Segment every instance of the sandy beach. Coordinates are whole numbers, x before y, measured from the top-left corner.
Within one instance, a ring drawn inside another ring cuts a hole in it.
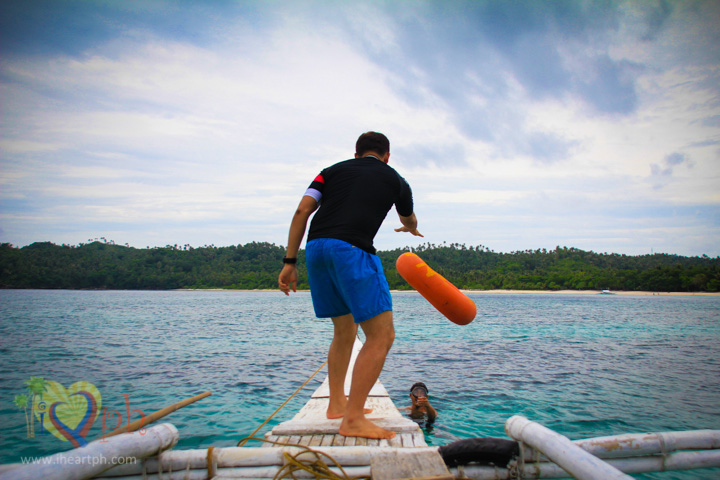
[[[565,295],[600,295],[600,291],[596,290],[505,290],[501,289],[489,290],[474,290],[460,289],[463,293],[482,294],[542,294]],[[626,295],[649,296],[720,296],[720,292],[662,292],[640,291],[611,291],[609,295]],[[279,289],[253,289],[255,290],[239,289],[207,288],[199,289],[185,288],[181,288],[174,291],[252,291],[256,292],[260,291],[275,292]],[[391,290],[392,293],[418,293],[414,290]],[[298,289],[297,291],[310,292],[306,289]]]

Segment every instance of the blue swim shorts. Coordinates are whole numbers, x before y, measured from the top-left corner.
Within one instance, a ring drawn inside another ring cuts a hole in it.
[[[388,285],[379,257],[341,240],[320,238],[309,241],[306,246],[306,263],[314,309],[317,317],[322,318],[336,317],[352,313],[356,323],[363,322],[383,312],[392,310],[392,301]]]

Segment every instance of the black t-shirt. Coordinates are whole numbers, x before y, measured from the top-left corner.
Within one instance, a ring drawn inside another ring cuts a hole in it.
[[[308,241],[319,238],[332,238],[345,241],[375,255],[373,240],[388,212],[394,203],[399,216],[410,216],[413,212],[413,201],[410,186],[392,167],[373,157],[362,157],[341,162],[324,169],[309,186],[321,193],[320,206],[312,220],[308,235]]]

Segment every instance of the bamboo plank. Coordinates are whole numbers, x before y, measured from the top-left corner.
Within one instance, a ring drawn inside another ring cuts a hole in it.
[[[515,415],[506,421],[505,428],[507,434],[516,440],[521,441],[538,450],[573,476],[589,480],[632,480],[632,478],[616,468],[587,452],[574,444],[567,438],[539,424],[519,415]]]
[[[245,479],[273,478],[278,471],[278,467],[252,467],[248,468],[228,469],[219,470],[213,480]],[[352,477],[370,476],[370,466],[358,466],[356,467],[343,467],[346,472]],[[297,471],[293,474],[298,478],[316,478],[313,474],[303,471]],[[335,467],[329,467],[332,472],[341,475],[341,471]],[[183,477],[178,476],[173,478],[183,479]]]
[[[669,454],[606,460],[610,464],[627,473],[649,472],[663,470],[685,470],[695,468],[708,468],[720,466],[720,450],[676,452]],[[158,472],[206,470],[207,461],[207,450],[203,449],[171,451],[170,450],[139,463],[119,465],[96,477],[108,478],[129,477],[140,478],[144,469],[149,475]],[[298,447],[275,448],[247,447],[228,447],[215,450],[219,472],[231,468],[282,465],[284,452],[294,455],[303,451]],[[413,448],[415,449],[350,446],[331,446],[314,448],[333,457],[344,466],[355,466],[370,465],[372,458],[380,454],[395,451],[413,451],[418,452],[437,451],[436,447]],[[549,463],[525,463],[526,474],[536,466],[544,472],[542,478],[566,478],[568,475],[558,476],[559,466]],[[465,466],[467,476],[477,479],[494,478],[496,467],[481,468],[471,475]],[[8,464],[2,473],[8,473],[13,478]]]
[[[252,479],[256,480],[265,479],[272,480],[279,469],[278,465],[268,467],[252,467],[219,469],[212,480],[247,479]],[[158,473],[142,476],[139,475],[131,476],[116,477],[112,480],[207,480],[207,469],[197,469],[195,470]],[[357,467],[344,467],[347,473],[353,476],[361,477],[370,475],[370,466],[359,466]],[[299,471],[294,473],[297,478],[316,478],[308,472]],[[337,474],[341,474],[340,470],[334,467],[329,469]]]
[[[120,435],[112,437],[105,441],[96,440],[83,447],[81,455],[91,461],[79,463],[73,461],[79,454],[74,450],[59,453],[46,457],[49,461],[29,464],[1,473],[0,477],[4,480],[33,480],[37,479],[56,480],[91,478],[113,468],[112,464],[100,460],[104,459],[126,457],[132,457],[143,459],[174,446],[178,442],[179,436],[177,428],[171,424],[165,423],[149,427],[143,435]]]
[[[673,471],[678,470],[688,470],[700,468],[715,468],[720,467],[720,450],[707,450],[687,452],[683,451],[662,455],[653,455],[622,458],[609,458],[604,461],[621,471],[630,474]],[[526,463],[523,468],[526,478],[551,478],[555,479],[572,478],[564,469],[554,463],[544,462],[537,463]],[[477,480],[508,480],[515,478],[509,470],[499,470],[495,467],[475,465],[467,465],[462,468],[462,475]],[[459,476],[461,472],[456,468],[450,469]]]
[[[303,452],[301,448],[294,447],[276,448],[246,447],[229,447],[216,450],[217,468],[217,474],[221,477],[237,468],[247,468],[246,472],[259,472],[251,468],[279,466],[284,464],[284,452],[293,455]],[[206,470],[206,459],[207,451],[203,449],[196,450],[172,451],[162,453],[159,460],[157,457],[149,459],[144,467],[140,464],[126,465],[121,465],[106,473],[101,477],[114,477],[139,478],[143,473],[152,474],[159,472],[177,472]],[[343,466],[354,467],[369,466],[372,458],[379,453],[395,450],[390,448],[353,446],[349,447],[318,447],[314,449],[322,452],[337,460]],[[435,451],[434,447],[429,447],[423,450]]]

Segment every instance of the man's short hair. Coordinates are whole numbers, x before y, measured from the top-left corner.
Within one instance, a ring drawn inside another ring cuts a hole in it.
[[[380,155],[384,155],[389,152],[390,147],[388,138],[384,134],[377,132],[370,131],[360,135],[356,143],[356,154],[362,156],[368,152],[374,152]]]

